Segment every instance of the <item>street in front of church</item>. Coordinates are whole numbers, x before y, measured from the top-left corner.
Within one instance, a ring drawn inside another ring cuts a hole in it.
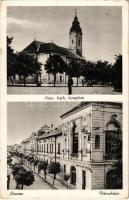
[[[63,94],[67,95],[68,93],[68,88],[66,87],[30,87],[32,86],[24,87],[25,86],[21,87],[17,87],[13,86],[15,87],[8,87],[7,89],[7,93],[10,94],[54,94],[52,95],[57,94]],[[97,87],[83,87],[79,86],[81,87],[73,87],[72,89],[72,93],[73,95],[80,94],[84,94],[82,95],[87,94],[120,94],[120,92],[116,92],[113,87],[101,87],[103,86]]]

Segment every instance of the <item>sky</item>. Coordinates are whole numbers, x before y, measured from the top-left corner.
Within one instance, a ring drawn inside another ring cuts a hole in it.
[[[60,115],[64,114],[66,112],[71,109],[75,106],[79,104],[79,102],[14,102],[10,102],[9,101],[8,106],[7,131],[7,141],[8,145],[20,143],[23,140],[30,136],[33,131],[38,131],[40,127],[46,124],[50,126],[53,124],[55,128],[56,127],[61,124],[62,124],[62,119],[61,121]]]
[[[46,42],[53,42],[60,46],[68,48],[69,46],[69,31],[73,21],[75,13],[75,9],[77,9],[77,14],[83,34],[83,55],[85,59],[93,61],[102,60],[106,60],[111,63],[115,63],[115,55],[121,54],[122,50],[122,11],[121,7],[117,6],[91,6],[83,7],[85,6],[77,7],[68,6],[66,7],[56,7],[52,6],[48,7],[39,6],[35,7],[25,6],[27,7],[18,6],[14,7],[12,6],[7,8],[7,35],[14,37],[12,45],[15,51],[21,51],[35,39],[39,41]]]

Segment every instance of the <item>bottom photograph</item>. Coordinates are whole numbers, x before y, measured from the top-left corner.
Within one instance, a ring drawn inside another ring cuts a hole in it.
[[[31,190],[44,189],[51,190],[55,189],[62,190],[89,190],[112,189],[122,189],[123,185],[122,180],[122,117],[122,103],[116,102],[8,102],[7,107],[7,158],[7,189],[14,190]]]

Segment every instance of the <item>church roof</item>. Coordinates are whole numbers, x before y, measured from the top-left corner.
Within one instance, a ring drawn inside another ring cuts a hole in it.
[[[68,58],[77,59],[83,60],[83,57],[82,57],[70,50],[70,49],[59,46],[52,42],[50,43],[46,43],[38,41],[34,41],[26,47],[23,51],[25,51],[25,52],[34,54],[37,53],[47,53],[45,54],[49,53],[47,54],[54,53],[58,53],[64,55]]]
[[[80,21],[79,23],[78,18],[76,14],[75,15],[74,19],[72,23],[72,27],[70,29],[70,33],[73,32],[74,32],[82,34],[82,30],[80,26]]]

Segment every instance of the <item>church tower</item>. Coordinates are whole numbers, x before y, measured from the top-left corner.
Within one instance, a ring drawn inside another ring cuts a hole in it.
[[[80,26],[80,23],[79,23],[76,10],[75,9],[75,14],[74,21],[73,19],[72,25],[70,29],[69,36],[69,49],[73,51],[79,55],[82,56],[82,30]]]

